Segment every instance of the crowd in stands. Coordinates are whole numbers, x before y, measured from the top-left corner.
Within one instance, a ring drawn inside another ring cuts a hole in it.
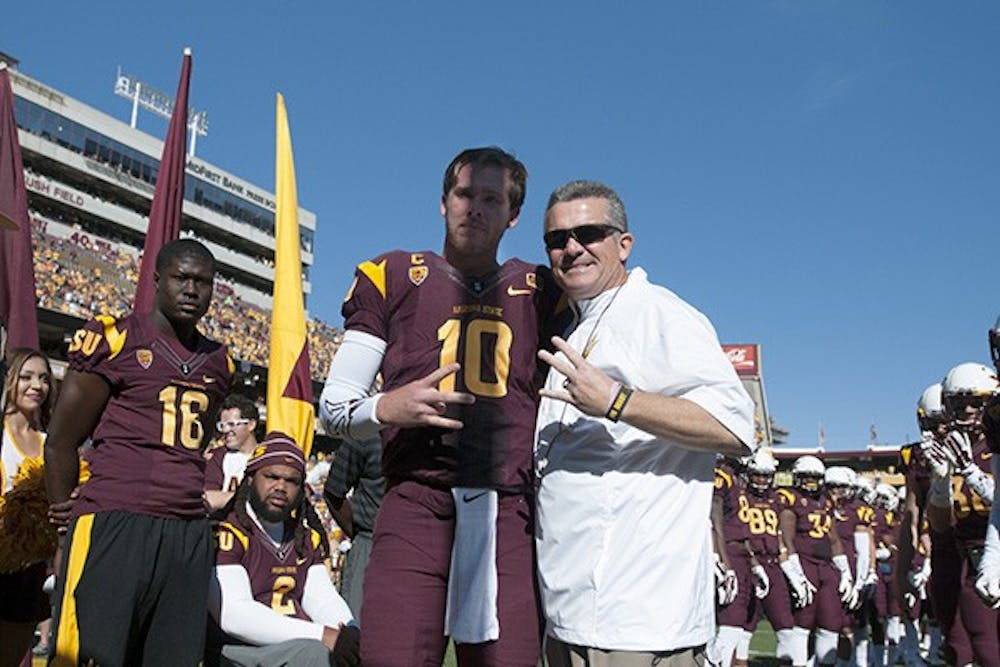
[[[120,316],[130,310],[139,272],[138,259],[132,255],[109,245],[95,245],[83,234],[76,242],[47,234],[36,229],[33,236],[37,300],[40,307],[86,319],[102,314]],[[210,337],[228,345],[236,359],[264,367],[268,366],[268,347],[271,313],[243,299],[225,283],[217,279],[216,297],[208,314],[202,321],[203,332]],[[311,377],[319,381],[323,380],[343,334],[337,328],[319,320],[309,319],[307,323]]]

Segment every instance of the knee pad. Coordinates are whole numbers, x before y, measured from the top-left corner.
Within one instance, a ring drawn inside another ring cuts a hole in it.
[[[776,651],[776,657],[783,659],[792,660],[792,651],[791,647],[794,642],[794,629],[784,629],[776,631],[776,638],[777,642]]]

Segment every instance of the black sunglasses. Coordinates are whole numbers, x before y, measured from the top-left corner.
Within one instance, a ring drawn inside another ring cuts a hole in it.
[[[604,239],[613,233],[623,231],[615,226],[601,224],[586,224],[571,228],[555,230],[548,232],[543,235],[546,250],[564,249],[571,237],[582,245],[589,245]]]

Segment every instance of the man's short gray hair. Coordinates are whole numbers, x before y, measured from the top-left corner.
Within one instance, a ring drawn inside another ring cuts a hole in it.
[[[615,227],[624,232],[628,231],[627,217],[624,205],[620,198],[614,189],[600,182],[587,180],[577,180],[566,183],[554,190],[550,196],[546,208],[546,215],[557,204],[587,198],[598,198],[607,200],[609,210],[607,224]]]

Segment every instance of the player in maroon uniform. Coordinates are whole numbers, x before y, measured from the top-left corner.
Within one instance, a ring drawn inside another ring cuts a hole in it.
[[[256,448],[246,466],[246,475],[216,532],[216,567],[209,598],[209,611],[214,622],[210,625],[209,657],[220,658],[223,665],[289,666],[359,665],[357,629],[347,605],[333,587],[324,563],[329,554],[329,545],[321,522],[304,491],[305,461],[298,445],[284,433],[270,432]]]
[[[536,665],[540,654],[540,618],[533,553],[532,449],[539,388],[544,379],[534,356],[541,342],[550,339],[542,325],[557,295],[546,269],[512,259],[500,266],[495,257],[502,234],[517,223],[527,176],[523,164],[497,148],[462,151],[446,169],[440,208],[447,228],[443,253],[394,251],[360,264],[343,307],[346,333],[321,398],[320,413],[328,432],[360,442],[381,432],[386,492],[375,527],[371,557],[365,577],[361,627],[363,659],[367,666],[440,665],[449,633],[456,641],[459,664]],[[378,371],[383,377],[382,393],[367,396]]]
[[[1000,641],[998,637],[998,611],[985,605],[976,593],[975,579],[985,540],[994,490],[994,480],[990,473],[991,455],[982,430],[982,415],[984,406],[1000,389],[996,373],[988,367],[974,363],[964,363],[950,370],[942,384],[942,394],[948,414],[953,420],[952,427],[943,443],[939,443],[934,452],[940,459],[947,460],[949,475],[934,475],[929,494],[928,518],[936,531],[953,527],[958,552],[961,557],[957,606],[957,617],[971,640],[973,659],[977,664],[1000,665]],[[955,611],[942,609],[941,616],[947,635],[957,622]]]
[[[821,492],[826,467],[817,457],[805,456],[795,460],[792,471],[796,486],[794,504],[781,510],[779,523],[788,558],[781,564],[796,599],[795,626],[795,640],[792,657],[795,667],[806,664],[809,631],[815,629],[815,655],[817,664],[834,664],[839,634],[843,625],[842,603],[852,603],[855,593],[849,565],[837,531],[833,530],[833,510],[831,502]]]
[[[854,606],[844,606],[841,633],[841,640],[838,646],[838,656],[844,660],[850,660],[854,645],[854,630],[861,626],[860,601],[868,572],[873,568],[874,556],[871,534],[872,508],[854,495],[855,471],[843,466],[832,466],[826,469],[824,480],[824,493],[833,505],[834,528],[837,532],[849,564],[856,575]]]
[[[201,243],[186,238],[163,246],[156,259],[156,301],[151,313],[134,313],[123,318],[99,317],[75,333],[69,348],[69,368],[50,428],[45,454],[45,478],[55,523],[65,519],[79,471],[78,449],[92,433],[94,447],[90,462],[91,475],[73,506],[58,585],[55,621],[55,664],[146,665],[194,666],[202,659],[205,608],[211,562],[211,537],[202,497],[205,461],[202,451],[207,418],[227,393],[234,368],[224,346],[204,337],[195,326],[208,309],[213,289],[215,262],[210,252]]]
[[[779,514],[783,506],[790,506],[794,501],[794,493],[784,489],[774,490],[773,483],[777,464],[770,450],[760,448],[747,463],[747,505],[739,511],[745,513],[750,532],[749,543],[755,563],[751,569],[754,587],[753,613],[749,623],[743,628],[751,633],[755,630],[762,610],[777,635],[776,657],[785,663],[791,663],[794,621],[792,597],[779,562],[783,550],[779,528]]]
[[[899,533],[899,520],[896,512],[898,505],[898,494],[893,486],[880,482],[876,487],[874,516],[872,522],[874,531],[877,577],[871,621],[873,628],[873,653],[875,664],[895,664],[899,645],[902,635],[900,595],[896,587],[897,549],[895,541]]]
[[[712,509],[712,518],[718,538],[716,547],[719,594],[716,617],[718,628],[713,650],[713,659],[723,665],[745,665],[746,661],[733,656],[753,616],[754,587],[752,569],[754,563],[748,542],[750,535],[749,516],[746,510],[748,504],[746,483],[730,460],[720,459],[715,470],[715,485]]]
[[[994,503],[991,509],[990,520],[984,546],[984,552],[980,562],[976,585],[977,592],[986,604],[994,608],[1000,608],[1000,505]],[[1000,478],[1000,422],[1000,394],[996,394],[989,402],[984,410],[982,419],[984,435],[992,455],[992,467],[994,479]],[[991,355],[996,370],[1000,375],[1000,316],[989,332],[989,340]]]

